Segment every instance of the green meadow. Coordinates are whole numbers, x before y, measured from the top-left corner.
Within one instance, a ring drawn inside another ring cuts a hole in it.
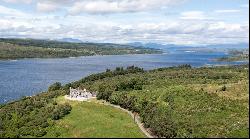
[[[82,102],[66,100],[62,96],[57,98],[57,102],[60,104],[65,103],[69,103],[72,107],[71,113],[56,122],[55,126],[49,129],[47,135],[44,137],[81,137],[86,138],[99,137],[103,138],[108,137],[119,138],[123,137],[130,138],[142,138],[146,136],[141,132],[139,128],[134,122],[131,116],[127,113],[121,110],[108,106],[96,103],[95,101],[87,102]]]

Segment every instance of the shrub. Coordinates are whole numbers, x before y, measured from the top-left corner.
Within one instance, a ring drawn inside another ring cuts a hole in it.
[[[43,129],[37,129],[39,130],[34,130],[33,135],[33,136],[37,137],[41,137],[45,135],[47,132]]]
[[[225,85],[221,88],[221,91],[226,91],[226,89],[227,89]]]
[[[189,64],[184,64],[182,65],[176,66],[179,68],[185,68],[189,69],[193,67]]]
[[[170,138],[176,137],[177,133],[176,134],[177,129],[175,124],[173,120],[171,115],[172,111],[170,107],[153,102],[149,102],[148,104],[147,102],[146,108],[143,110],[142,111],[141,115],[145,124],[145,126],[151,128],[154,133],[159,137],[163,137]]]
[[[51,117],[53,120],[57,120],[65,116],[65,115],[69,114],[72,108],[70,105],[66,103],[66,104],[57,105],[57,106],[54,110],[51,115]]]
[[[61,89],[62,86],[60,82],[57,82],[53,84],[49,87],[48,91],[53,91]]]
[[[142,90],[142,87],[144,83],[143,80],[142,80],[138,78],[133,78],[129,80],[122,81],[116,85],[116,89],[114,90],[118,91],[133,90]]]

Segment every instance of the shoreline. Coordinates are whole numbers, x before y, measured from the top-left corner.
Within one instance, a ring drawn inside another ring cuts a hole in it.
[[[167,53],[146,53],[144,54],[119,54],[115,55],[117,54],[103,55],[98,55],[100,54],[92,55],[81,56],[71,57],[73,56],[69,57],[52,57],[36,58],[23,58],[7,59],[0,59],[0,61],[13,61],[26,60],[30,60],[37,59],[42,60],[46,59],[44,60],[49,59],[72,59],[84,57],[88,57],[99,56],[117,56],[132,55],[154,55],[169,54]]]
[[[232,64],[230,65],[231,64],[223,65],[225,64],[218,65],[214,64],[216,65],[210,64],[205,64],[201,66],[198,67],[192,66],[192,68],[204,68],[202,67],[207,68],[219,67],[232,66],[236,66],[245,65],[249,65],[249,62],[247,63]],[[13,99],[2,102],[0,102],[0,105],[5,105],[9,103],[14,103],[12,102],[18,101],[22,99],[22,97],[31,97],[35,96],[44,92],[47,92],[45,91],[49,88],[45,89],[44,91],[36,93],[36,94],[24,96],[20,97],[16,99]],[[155,70],[153,69],[149,69],[151,70],[146,70],[148,71]],[[167,67],[161,67],[164,68],[169,68]],[[64,85],[67,84],[66,82]],[[169,66],[172,67],[174,66]],[[155,68],[158,69],[160,68]],[[96,73],[91,73],[94,74]],[[71,81],[74,82],[76,81]],[[70,83],[72,82],[67,82]],[[1,63],[1,59],[0,61]],[[85,78],[84,76],[83,78]]]

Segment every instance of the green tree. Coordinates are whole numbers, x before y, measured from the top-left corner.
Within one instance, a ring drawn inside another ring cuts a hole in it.
[[[49,87],[48,91],[53,91],[61,89],[62,86],[60,82],[57,82],[55,83],[50,86]]]

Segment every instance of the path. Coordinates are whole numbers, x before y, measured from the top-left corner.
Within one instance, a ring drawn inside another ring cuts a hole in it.
[[[143,123],[141,123],[140,118],[137,114],[135,117],[135,121],[136,123],[139,127],[142,132],[149,138],[156,138],[153,136],[144,128]],[[107,102],[102,103],[98,102],[101,104],[108,105],[106,106],[111,106],[117,108],[126,112],[134,119],[134,114],[132,112],[120,107],[121,106],[111,104]]]

